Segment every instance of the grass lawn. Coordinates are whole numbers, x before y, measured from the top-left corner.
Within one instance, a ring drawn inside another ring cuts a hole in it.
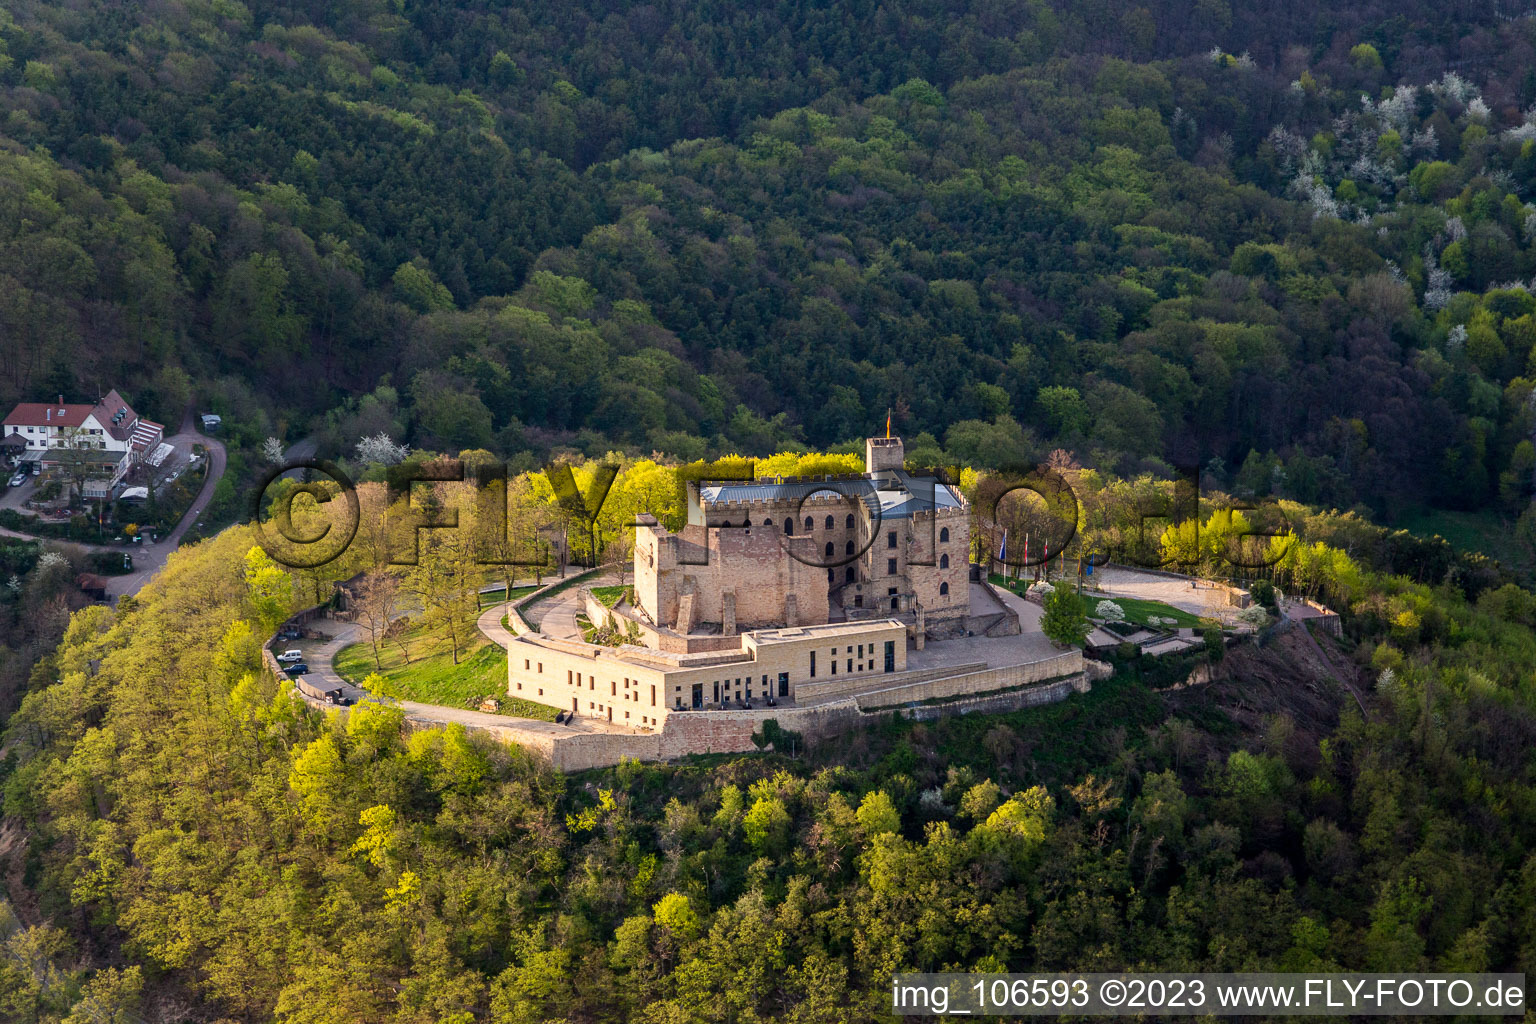
[[[1151,616],[1176,619],[1179,627],[1199,627],[1203,620],[1198,616],[1162,602],[1098,594],[1084,591],[1083,598],[1086,610],[1091,617],[1100,600],[1112,600],[1124,610],[1126,621],[1145,626]],[[1022,594],[1024,589],[1018,580],[1004,581],[1000,575],[992,574],[989,578],[994,585]]]
[[[412,646],[412,661],[406,664],[398,648],[392,644],[381,651],[382,672],[393,692],[404,699],[465,709],[472,698],[494,696],[501,701],[502,714],[551,721],[557,712],[555,708],[507,695],[507,653],[501,646],[479,638],[474,648],[455,665],[447,652],[425,654],[426,644],[421,641]],[[335,658],[336,671],[350,682],[360,685],[365,678],[376,670],[371,647],[367,642],[344,647]]]
[[[593,595],[607,607],[612,608],[622,599],[626,598],[630,589],[628,585],[622,586],[605,586],[592,588]]]
[[[1125,614],[1126,621],[1141,625],[1147,625],[1149,617],[1175,618],[1179,627],[1195,627],[1201,624],[1200,617],[1186,611],[1161,602],[1123,597],[1084,595],[1090,616],[1100,600],[1111,600],[1122,608]]]
[[[500,587],[493,590],[481,592],[479,596],[479,605],[482,609],[503,603],[509,599],[505,596],[505,587]],[[535,585],[515,586],[511,593],[511,600],[516,600],[538,589]]]

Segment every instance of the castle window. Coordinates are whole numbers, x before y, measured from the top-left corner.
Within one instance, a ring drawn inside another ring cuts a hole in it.
[[[784,522],[784,531],[786,535],[793,535],[793,520],[787,516]]]
[[[888,560],[888,570],[887,568],[888,575],[895,575],[897,572],[897,561],[894,557]]]
[[[948,527],[941,528],[939,539],[941,543],[947,543],[950,539]]]
[[[847,568],[845,572],[845,578],[847,582],[852,583],[855,578],[855,572],[854,567],[850,565]],[[856,607],[861,599],[857,598],[856,597]]]
[[[851,513],[846,516],[845,525],[846,529],[854,529],[854,517]]]
[[[947,596],[949,592],[949,584],[946,582],[942,582],[939,589],[940,596]]]
[[[887,535],[887,546],[889,549],[893,549],[897,547],[897,535],[895,531],[889,531]]]
[[[770,527],[774,526],[773,521],[770,517],[769,519],[765,519],[762,525],[766,527]]]
[[[940,556],[940,568],[945,569],[949,568],[949,557],[947,553]]]
[[[834,529],[835,520],[833,516],[828,515],[825,520],[825,529],[830,530]]]
[[[806,516],[804,520],[804,526],[807,531],[812,531],[814,528],[814,519],[810,516]]]
[[[833,556],[834,552],[834,544],[830,541],[825,544],[824,554],[829,557]]]
[[[854,554],[854,543],[850,540],[845,545],[845,554],[850,556]]]

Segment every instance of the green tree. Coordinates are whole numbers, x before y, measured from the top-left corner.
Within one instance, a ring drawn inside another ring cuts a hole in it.
[[[1044,609],[1041,619],[1041,630],[1052,642],[1060,646],[1079,646],[1083,644],[1091,629],[1082,601],[1074,590],[1066,586],[1058,586],[1045,598]]]

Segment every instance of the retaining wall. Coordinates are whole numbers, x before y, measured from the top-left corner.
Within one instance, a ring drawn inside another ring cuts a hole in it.
[[[1021,665],[968,672],[905,685],[900,685],[862,693],[856,698],[860,708],[869,709],[964,697],[968,694],[985,693],[1030,685],[1084,672],[1084,661],[1081,651],[1073,650],[1048,660]]]

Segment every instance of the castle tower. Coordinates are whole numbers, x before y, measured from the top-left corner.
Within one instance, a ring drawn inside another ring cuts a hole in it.
[[[901,438],[888,435],[884,437],[874,437],[866,439],[866,473],[873,474],[904,469],[904,446]]]

